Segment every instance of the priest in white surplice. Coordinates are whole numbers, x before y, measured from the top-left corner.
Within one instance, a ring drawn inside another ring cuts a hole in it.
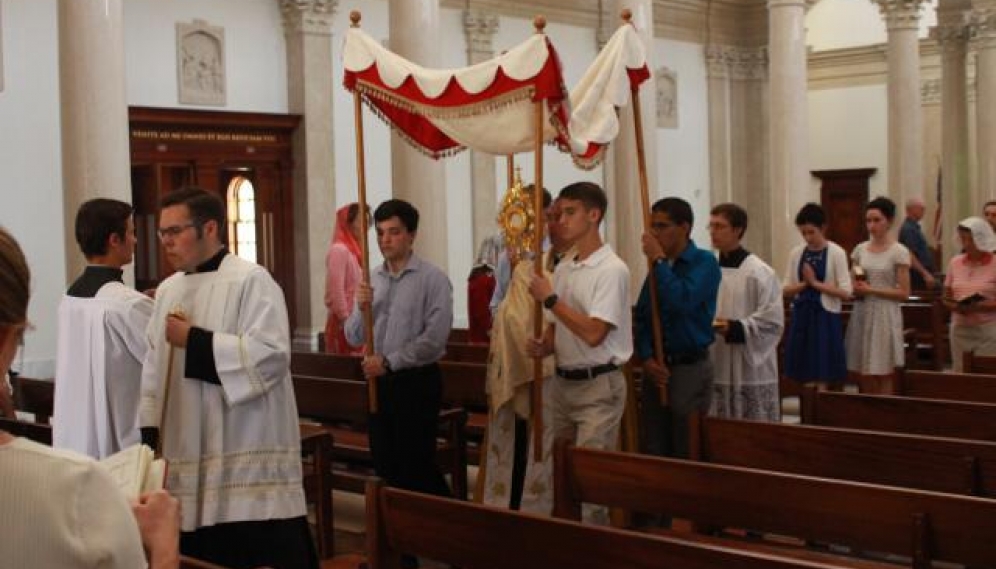
[[[230,567],[318,567],[305,516],[297,411],[289,369],[290,355],[289,324],[283,292],[264,268],[229,253],[221,240],[227,229],[224,203],[217,195],[194,187],[171,192],[163,198],[158,231],[167,260],[179,271],[160,284],[148,332],[150,346],[143,370],[140,415],[143,441],[160,444],[169,464],[167,488],[182,504],[181,553]],[[167,369],[173,371],[166,384]]]
[[[715,376],[710,414],[726,418],[778,421],[780,414],[778,387],[777,347],[785,324],[780,280],[773,269],[740,245],[747,226],[747,213],[738,205],[727,203],[712,208],[709,229],[714,248],[718,250],[722,277],[718,293],[715,328],[717,337],[711,348]]]
[[[53,447],[72,450],[99,459],[139,442],[138,408],[142,365],[147,345],[145,334],[152,308],[152,300],[122,283],[122,267],[132,262],[136,240],[131,205],[117,200],[98,198],[82,204],[75,219],[75,237],[89,265],[70,287],[60,303],[56,365],[53,425]]]

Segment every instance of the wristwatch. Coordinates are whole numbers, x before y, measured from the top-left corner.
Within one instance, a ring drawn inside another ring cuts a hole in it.
[[[547,309],[551,311],[558,301],[560,297],[556,293],[552,293],[543,300],[543,307]]]
[[[388,357],[387,359],[386,355],[382,355],[382,366],[386,373],[391,373],[394,371],[393,370],[390,363]]]

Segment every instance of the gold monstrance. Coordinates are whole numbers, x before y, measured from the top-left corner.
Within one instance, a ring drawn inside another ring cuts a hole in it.
[[[536,186],[523,187],[520,168],[516,168],[513,185],[506,191],[498,217],[497,221],[504,234],[504,243],[510,259],[515,260],[521,259],[532,250],[536,236],[536,214],[534,210],[532,193]]]

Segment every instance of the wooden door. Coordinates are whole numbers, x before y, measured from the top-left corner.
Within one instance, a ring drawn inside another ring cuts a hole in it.
[[[174,270],[164,262],[156,232],[159,200],[168,192],[191,184],[216,193],[227,203],[230,186],[238,177],[250,181],[254,196],[252,227],[256,261],[269,270],[285,293],[292,330],[296,321],[293,240],[292,137],[301,117],[294,115],[218,112],[132,107],[129,111],[131,148],[133,201],[136,209],[136,229],[139,241],[135,258],[136,283],[142,289],[154,287]]]
[[[174,270],[161,254],[160,244],[157,234],[158,205],[161,198],[168,192],[196,183],[195,167],[190,163],[161,163],[132,164],[131,172],[133,203],[135,211],[135,225],[137,241],[134,264],[136,288],[143,290],[153,288]]]
[[[848,256],[855,246],[868,238],[865,222],[864,209],[869,200],[869,179],[875,172],[876,168],[812,171],[812,174],[821,180],[821,204],[827,214],[827,222],[826,237],[844,248]]]

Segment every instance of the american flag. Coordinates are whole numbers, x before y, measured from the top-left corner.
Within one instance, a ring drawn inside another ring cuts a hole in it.
[[[942,215],[942,168],[939,164],[938,168],[936,182],[936,208],[933,223],[933,237],[938,248],[940,250],[942,246],[942,234],[943,230]]]

